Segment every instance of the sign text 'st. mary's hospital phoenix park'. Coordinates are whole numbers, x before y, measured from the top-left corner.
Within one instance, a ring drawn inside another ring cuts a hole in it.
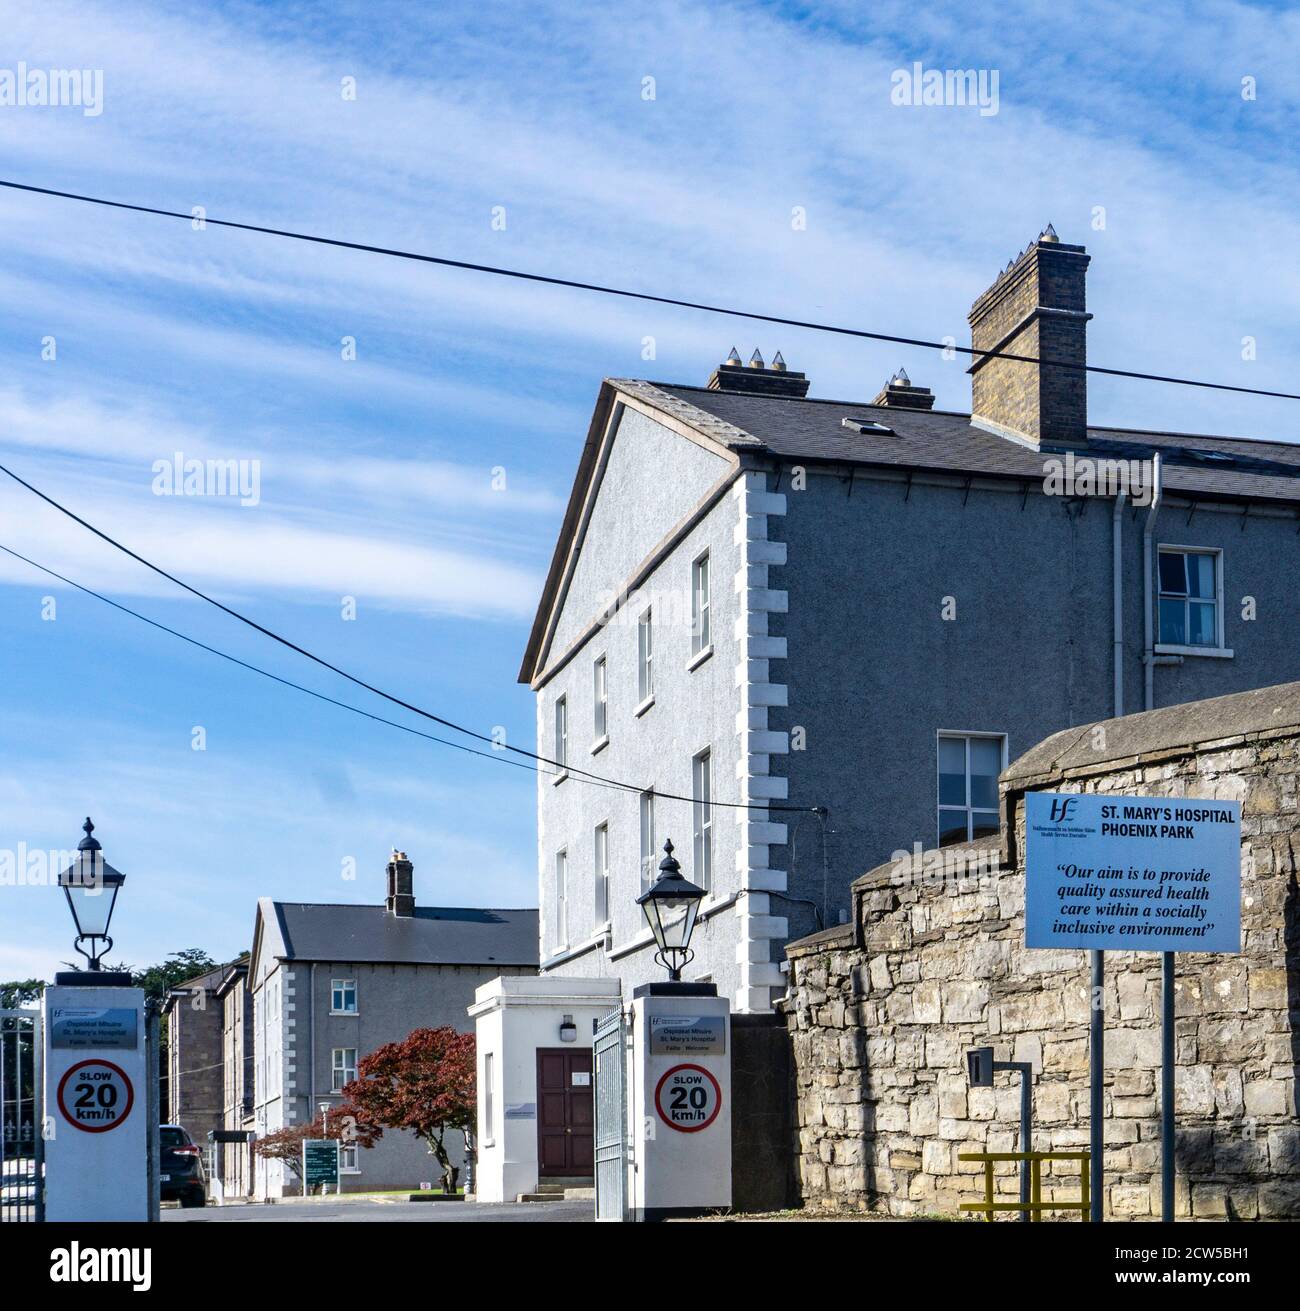
[[[1234,801],[1085,794],[1029,793],[1026,798],[1026,946],[1036,948],[1240,952],[1240,803]]]

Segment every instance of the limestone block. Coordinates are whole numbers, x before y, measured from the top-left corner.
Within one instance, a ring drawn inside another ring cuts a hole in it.
[[[969,1119],[976,1121],[988,1121],[995,1118],[997,1108],[995,1090],[990,1088],[970,1088],[967,1093],[967,1114]]]
[[[932,1095],[914,1097],[908,1108],[909,1114],[908,1121],[910,1132],[920,1137],[932,1136],[937,1133],[939,1119],[937,1098]]]
[[[951,1144],[941,1141],[929,1140],[924,1143],[922,1149],[922,1168],[927,1174],[935,1176],[948,1175],[953,1172],[953,1164],[954,1152]]]
[[[1042,1066],[1043,1072],[1084,1073],[1089,1069],[1089,1048],[1087,1038],[1064,1041],[1048,1041],[1044,1048]],[[1126,1075],[1132,1072],[1124,1071]]]
[[[1300,1177],[1300,1129],[1293,1125],[1279,1128],[1269,1128],[1267,1135],[1268,1152],[1270,1167],[1274,1174],[1279,1175],[1293,1174]]]
[[[1215,1066],[1212,1070],[1216,1115],[1229,1119],[1240,1114],[1243,1108],[1243,1096],[1242,1079],[1239,1070],[1233,1067]]]
[[[1035,1099],[1035,1120],[1045,1125],[1062,1123],[1072,1118],[1071,1107],[1070,1090],[1067,1084],[1059,1082],[1040,1084]]]
[[[1157,1069],[1160,1064],[1160,1032],[1154,1029],[1116,1029],[1107,1032],[1105,1042],[1105,1069]]]
[[[948,1024],[979,1021],[989,1001],[989,991],[986,985],[972,982],[953,982],[942,986],[942,1005],[943,1021]]]
[[[1188,1067],[1179,1067],[1175,1073],[1175,1093],[1177,1106],[1181,1114],[1209,1116],[1215,1112],[1215,1091],[1211,1067],[1199,1065]]]
[[[1286,1116],[1292,1114],[1293,1092],[1294,1085],[1275,1079],[1255,1079],[1244,1084],[1244,1106],[1247,1114],[1254,1116]]]
[[[1118,1217],[1127,1217],[1149,1216],[1152,1212],[1151,1186],[1147,1185],[1117,1184],[1111,1187],[1109,1195],[1109,1209],[1111,1214]]]
[[[912,991],[911,1003],[913,1020],[917,1023],[930,1024],[937,1024],[941,1022],[942,1002],[939,984],[931,982],[917,984]]]
[[[1120,1019],[1125,1020],[1149,1019],[1152,1014],[1152,1004],[1147,979],[1142,975],[1132,970],[1118,975],[1116,982]]]
[[[1283,969],[1257,968],[1249,969],[1248,981],[1249,1010],[1253,1013],[1269,1009],[1282,1010],[1288,1007],[1287,971]]]
[[[1208,965],[1201,973],[1204,1009],[1207,1014],[1235,1011],[1245,1011],[1248,1004],[1247,977],[1246,966],[1238,957]]]
[[[1258,1193],[1259,1217],[1267,1219],[1300,1218],[1300,1179],[1292,1178],[1280,1179],[1276,1178],[1269,1182],[1261,1184]]]
[[[1127,1096],[1146,1096],[1154,1093],[1155,1077],[1153,1072],[1145,1070],[1123,1070],[1115,1072],[1113,1088],[1116,1097]],[[1085,1068],[1087,1063],[1085,1057],[1084,1066],[1079,1068]]]

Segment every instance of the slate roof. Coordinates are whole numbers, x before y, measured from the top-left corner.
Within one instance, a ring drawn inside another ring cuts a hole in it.
[[[534,909],[509,909],[417,907],[412,917],[390,915],[383,906],[273,902],[286,959],[367,963],[538,965],[538,911]]]
[[[215,991],[231,967],[230,965],[219,965],[210,970],[172,985],[164,1000],[162,1008],[164,1013],[170,1013],[177,1001],[183,999],[189,1001],[197,991]]]
[[[1041,453],[972,425],[969,414],[940,411],[915,411],[848,401],[754,395],[672,384],[612,380],[616,387],[633,392],[654,405],[667,397],[679,417],[686,418],[682,405],[704,412],[708,434],[738,452],[766,452],[786,459],[886,466],[1041,481],[1047,451]],[[1246,498],[1300,503],[1300,444],[1218,436],[1090,427],[1087,456],[1113,459],[1146,458],[1158,451],[1162,458],[1164,487],[1169,492],[1220,499]],[[892,433],[861,433],[844,428],[843,419],[855,417],[885,425]]]
[[[748,454],[795,462],[874,467],[1013,480],[1027,489],[1044,482],[1046,461],[1060,453],[1040,451],[973,425],[968,413],[910,410],[855,401],[765,395],[627,378],[607,378],[602,384],[521,666],[519,680],[529,684],[549,659],[548,628],[571,562],[570,552],[580,533],[585,497],[597,471],[602,436],[620,393],[660,412],[671,426],[689,428],[719,454],[736,461]],[[1300,444],[1226,436],[1090,427],[1087,450],[1075,454],[1104,459],[1147,459],[1160,452],[1164,491],[1195,502],[1213,500],[1241,503],[1266,502],[1300,511]],[[844,427],[845,418],[883,425],[890,432],[861,432]]]

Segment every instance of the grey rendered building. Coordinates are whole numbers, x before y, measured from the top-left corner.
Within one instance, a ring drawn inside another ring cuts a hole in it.
[[[537,959],[537,911],[416,906],[412,862],[396,851],[387,865],[387,898],[383,905],[337,905],[259,900],[248,977],[251,997],[254,1062],[252,1122],[258,1137],[284,1127],[309,1123],[341,1102],[341,1088],[356,1075],[359,1060],[382,1045],[404,1039],[416,1028],[448,1026],[468,1030],[467,1010],[478,986],[501,975],[535,974]],[[438,1177],[436,1165],[421,1142],[405,1131],[387,1131],[373,1149],[344,1149],[342,1191],[414,1187]],[[295,1192],[297,1181],[278,1163],[255,1160],[255,1195],[278,1196]],[[448,1136],[454,1163],[460,1164],[460,1144]]]
[[[1300,445],[1088,425],[1085,362],[1087,253],[1048,230],[1007,267],[970,311],[973,346],[985,354],[972,367],[973,414],[934,411],[932,393],[898,375],[869,403],[810,398],[804,375],[732,357],[702,386],[609,379],[602,385],[520,675],[536,692],[539,753],[566,765],[538,776],[538,842],[543,976],[620,979],[624,989],[661,975],[636,904],[666,837],[674,841],[685,875],[708,886],[687,978],[712,979],[740,1012],[766,1012],[783,987],[783,943],[843,920],[853,878],[899,852],[996,831],[996,775],[1007,761],[1056,731],[1127,712],[1300,678],[1297,576],[1300,570]],[[581,771],[635,784],[642,794],[596,786]]]

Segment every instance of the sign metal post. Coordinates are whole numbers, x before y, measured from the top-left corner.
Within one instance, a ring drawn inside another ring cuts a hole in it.
[[[1092,950],[1091,956],[1090,1027],[1090,1222],[1099,1223],[1103,1220],[1102,1209],[1105,1135],[1104,1116],[1104,950]]]
[[[1175,1132],[1175,991],[1174,986],[1175,952],[1162,953],[1162,1044],[1161,1111],[1162,1209],[1162,1222],[1174,1223]]]

